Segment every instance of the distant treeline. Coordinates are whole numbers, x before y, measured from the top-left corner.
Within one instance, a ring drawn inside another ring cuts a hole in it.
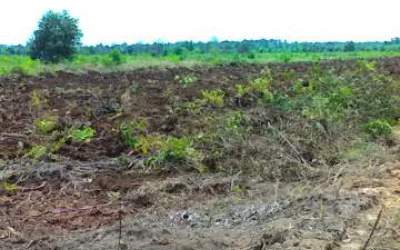
[[[379,42],[355,42],[351,41],[347,42],[291,42],[280,40],[270,39],[234,41],[220,41],[215,40],[207,42],[196,42],[188,41],[172,43],[161,42],[157,42],[150,44],[144,44],[140,43],[132,44],[122,43],[124,44],[106,45],[100,44],[93,46],[81,46],[78,50],[80,54],[105,54],[110,52],[116,50],[124,54],[150,54],[154,56],[165,56],[170,54],[174,54],[178,55],[189,52],[200,53],[240,53],[245,54],[269,52],[324,52],[353,51],[370,51],[374,50],[383,51],[387,51],[400,50],[400,38],[394,38],[389,41]],[[0,55],[29,55],[29,46],[19,45],[0,45]]]

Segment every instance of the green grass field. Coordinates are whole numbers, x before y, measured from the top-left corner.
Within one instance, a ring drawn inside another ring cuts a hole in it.
[[[95,70],[103,72],[131,70],[131,69],[142,68],[151,66],[162,67],[184,66],[188,67],[196,65],[215,65],[235,62],[242,63],[282,63],[308,61],[330,60],[334,59],[338,60],[359,59],[370,59],[382,57],[393,57],[400,56],[400,51],[359,51],[355,52],[312,52],[308,53],[302,52],[280,52],[239,54],[235,53],[219,53],[221,52],[203,54],[199,53],[186,53],[179,55],[174,54],[158,57],[147,54],[131,55],[120,55],[115,58],[112,54],[96,55],[77,55],[72,59],[56,64],[45,64],[37,60],[33,60],[26,56],[0,55],[0,76],[5,76],[13,74],[35,75],[46,72],[51,73],[60,70],[75,72],[83,72],[89,70]]]

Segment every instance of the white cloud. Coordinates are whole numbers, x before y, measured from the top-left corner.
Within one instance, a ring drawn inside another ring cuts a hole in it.
[[[72,15],[80,19],[80,25],[84,34],[83,42],[86,44],[149,41],[160,39],[169,41],[184,40],[207,40],[214,35],[222,39],[276,38],[294,40],[386,40],[396,36],[400,36],[400,23],[397,19],[397,12],[400,8],[400,2],[395,0],[268,0],[158,0],[55,0],[2,0],[0,7],[0,44],[8,44],[25,43],[30,36],[42,14],[47,10],[52,9],[58,10],[65,9],[69,10]]]

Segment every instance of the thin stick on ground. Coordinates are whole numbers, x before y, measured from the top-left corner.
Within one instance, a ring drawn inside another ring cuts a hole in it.
[[[118,250],[121,250],[122,248],[121,242],[122,240],[122,211],[123,207],[122,202],[122,195],[120,191],[119,200],[120,204],[119,213],[119,233],[118,246]]]
[[[284,134],[273,126],[272,125],[271,123],[268,123],[268,127],[273,130],[277,132],[280,137],[284,140],[299,158],[303,164],[304,164],[309,168],[311,169],[312,168],[310,164],[309,164],[307,160],[305,160],[301,153],[299,151],[290,141]]]
[[[383,208],[380,209],[382,210],[380,210],[376,220],[375,221],[374,225],[369,236],[369,237],[365,243],[362,249],[360,250],[367,250],[367,248],[375,232],[381,218],[382,212],[383,212]]]
[[[118,248],[119,250],[123,249],[121,247],[122,231],[122,203],[120,200],[120,204],[119,219],[119,233]]]

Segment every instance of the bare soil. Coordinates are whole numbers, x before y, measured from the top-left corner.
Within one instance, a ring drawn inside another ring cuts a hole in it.
[[[17,189],[11,192],[0,189],[0,249],[195,249],[361,249],[368,238],[380,210],[384,210],[368,249],[400,249],[400,164],[396,156],[399,152],[398,141],[385,149],[392,157],[386,162],[371,161],[368,165],[355,163],[329,166],[316,176],[302,179],[266,179],[256,175],[246,175],[212,172],[199,174],[189,170],[153,171],[139,171],[134,166],[122,164],[117,157],[129,155],[130,149],[122,143],[118,129],[119,124],[125,119],[143,117],[149,121],[148,132],[180,136],[206,126],[189,115],[178,115],[170,111],[174,103],[192,100],[199,96],[201,90],[219,88],[230,91],[235,84],[245,82],[257,76],[265,65],[246,65],[237,64],[211,67],[179,68],[152,68],[105,74],[94,72],[75,74],[64,72],[36,77],[15,76],[0,79],[0,180],[17,183]],[[96,129],[96,138],[87,143],[68,143],[61,148],[56,157],[33,161],[23,156],[30,147],[43,141],[43,136],[34,132],[34,119],[45,113],[57,114],[60,124],[68,126],[86,124]],[[272,64],[268,67],[277,74],[289,71],[301,76],[313,65],[305,63],[287,64]],[[400,76],[400,58],[378,60],[379,70],[396,78]],[[321,66],[339,72],[356,66],[352,61],[321,62]],[[176,75],[195,75],[198,79],[191,86],[184,87],[175,81]],[[32,109],[32,93],[38,89],[45,101],[40,111]],[[279,86],[283,88],[291,83],[278,77]]]

